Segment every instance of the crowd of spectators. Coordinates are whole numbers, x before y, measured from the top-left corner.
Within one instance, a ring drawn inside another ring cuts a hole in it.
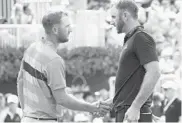
[[[177,97],[178,93],[179,85],[172,80],[166,79],[165,78],[165,82],[161,85],[161,92],[154,92],[152,96],[152,103],[151,108],[153,115],[153,121],[154,123],[165,122],[181,122],[181,102],[179,98]],[[88,85],[84,84],[82,85],[76,84],[66,88],[66,92],[73,95],[77,98],[85,101],[91,103],[100,100],[100,101],[105,100],[114,96],[115,90],[115,76],[111,76],[108,81],[109,86],[109,90],[103,89],[94,93],[90,91],[90,89]],[[20,104],[16,95],[8,93],[4,95],[0,93],[0,122],[19,122],[21,119],[22,115],[22,111],[20,107]],[[63,122],[94,122],[92,123],[101,122],[99,123],[108,122],[114,122],[115,120],[115,114],[113,110],[112,110],[104,117],[93,117],[93,115],[86,112],[82,112],[70,110],[66,108],[62,107],[61,113],[61,117],[59,120]]]
[[[173,98],[175,95],[178,99],[181,95],[181,89],[179,85],[181,81],[182,77],[182,72],[180,64],[181,62],[181,52],[180,48],[181,36],[181,26],[180,21],[182,2],[181,0],[153,0],[150,6],[146,8],[141,5],[140,7],[139,16],[140,22],[145,28],[154,38],[156,42],[159,57],[159,61],[162,75],[157,85],[154,93],[153,98],[152,110],[154,115],[153,120],[155,122],[161,122],[171,116],[173,119],[173,116],[166,113],[166,112],[169,107],[170,106],[166,107],[166,100],[172,98],[167,96],[171,94]],[[68,93],[74,94],[78,98],[82,99],[89,102],[93,102],[97,100],[104,100],[110,97],[113,97],[114,93],[114,77],[111,77],[108,82],[109,82],[110,91],[103,89],[97,92],[93,93],[89,91],[89,87],[81,86],[73,86],[68,89]],[[13,6],[12,12],[11,21],[1,19],[0,23],[7,24],[5,23],[20,24],[20,23],[27,24],[33,24],[34,17],[28,5],[22,5],[18,3]],[[86,121],[91,122],[89,121],[96,122],[107,122],[114,121],[114,114],[112,110],[106,117],[102,118],[95,118],[91,115],[87,113],[73,111],[63,108],[63,117],[65,117],[61,120],[67,122],[71,121],[78,122]],[[17,101],[12,101],[11,96],[9,98],[10,98],[8,102],[8,96],[7,95],[0,94],[0,122],[7,121],[8,115],[9,113],[9,119],[13,120],[13,117],[16,112],[12,113],[15,108],[19,110],[17,106]],[[121,45],[123,35],[116,34],[116,31],[112,26],[107,26],[106,31],[106,43],[112,44]],[[174,104],[178,106],[175,109],[177,115],[175,116],[181,115],[179,111],[179,104]],[[17,96],[13,95],[13,100],[17,100]],[[20,118],[22,113],[17,113]],[[109,20],[107,20],[108,24],[109,25]],[[18,117],[15,121],[19,120]]]
[[[92,103],[99,100],[105,100],[109,98],[110,96],[114,94],[114,83],[115,77],[111,77],[108,82],[109,82],[110,87],[109,91],[105,89],[103,89],[97,92],[93,93],[90,90],[89,86],[85,85],[74,85],[69,88],[68,86],[66,89],[67,93],[72,94],[79,99],[84,100],[90,103]],[[1,92],[0,97],[0,122],[19,122],[22,116],[22,111],[20,108],[19,101],[18,103],[18,98],[16,95],[8,93],[3,95]],[[62,107],[61,114],[62,112],[62,116],[60,119],[61,121],[66,122],[93,122],[101,122],[99,121],[105,122],[109,122],[113,120],[111,117],[111,114],[108,113],[106,117],[102,118],[98,118],[94,117],[90,114],[86,112],[82,112],[74,111]]]
[[[11,10],[11,14],[10,18],[0,18],[0,24],[31,24],[35,23],[34,16],[34,15],[28,3],[23,3],[17,0],[17,2],[16,0]]]

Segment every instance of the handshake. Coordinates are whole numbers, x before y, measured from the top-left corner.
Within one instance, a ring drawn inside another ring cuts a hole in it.
[[[91,114],[95,117],[103,117],[109,112],[112,110],[112,101],[110,98],[109,100],[103,101],[98,101],[92,104],[96,107],[96,111],[92,112]]]

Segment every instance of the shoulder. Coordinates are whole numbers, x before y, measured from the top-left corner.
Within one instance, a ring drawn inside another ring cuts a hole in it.
[[[38,44],[37,42],[34,42],[31,44],[30,45],[25,51],[25,53],[36,47]]]
[[[54,66],[57,67],[62,66],[60,67],[65,68],[65,63],[63,59],[59,56],[58,56],[54,58],[48,62],[46,66],[49,67],[47,66],[54,67]]]
[[[179,105],[181,105],[181,100],[179,99],[177,99],[173,102]]]
[[[144,31],[139,31],[136,33],[135,40],[138,41],[147,42],[151,42],[155,43],[153,37],[148,33]]]

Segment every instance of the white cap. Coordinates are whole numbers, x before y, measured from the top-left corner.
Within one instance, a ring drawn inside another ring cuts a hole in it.
[[[78,122],[83,121],[88,121],[89,119],[87,116],[82,113],[79,113],[75,115],[74,120],[74,121]]]
[[[7,103],[13,103],[18,104],[19,103],[18,96],[14,95],[9,95],[7,99]]]
[[[166,81],[162,86],[162,88],[167,89],[172,89],[177,90],[178,88],[178,84],[176,82],[172,81]]]

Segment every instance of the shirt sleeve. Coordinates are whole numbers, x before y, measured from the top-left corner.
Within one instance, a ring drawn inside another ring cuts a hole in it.
[[[46,70],[48,82],[48,84],[52,91],[59,89],[64,88],[66,87],[65,72],[65,66],[63,60],[61,58],[57,58],[53,60],[47,65]]]
[[[176,107],[176,109],[178,117],[182,116],[181,115],[181,101],[179,101]]]
[[[142,32],[141,32],[137,34],[136,35],[136,36],[134,40],[134,51],[136,55],[139,60],[140,64],[143,65],[153,61],[158,61],[157,53],[156,48],[156,46],[154,40],[148,35]]]

